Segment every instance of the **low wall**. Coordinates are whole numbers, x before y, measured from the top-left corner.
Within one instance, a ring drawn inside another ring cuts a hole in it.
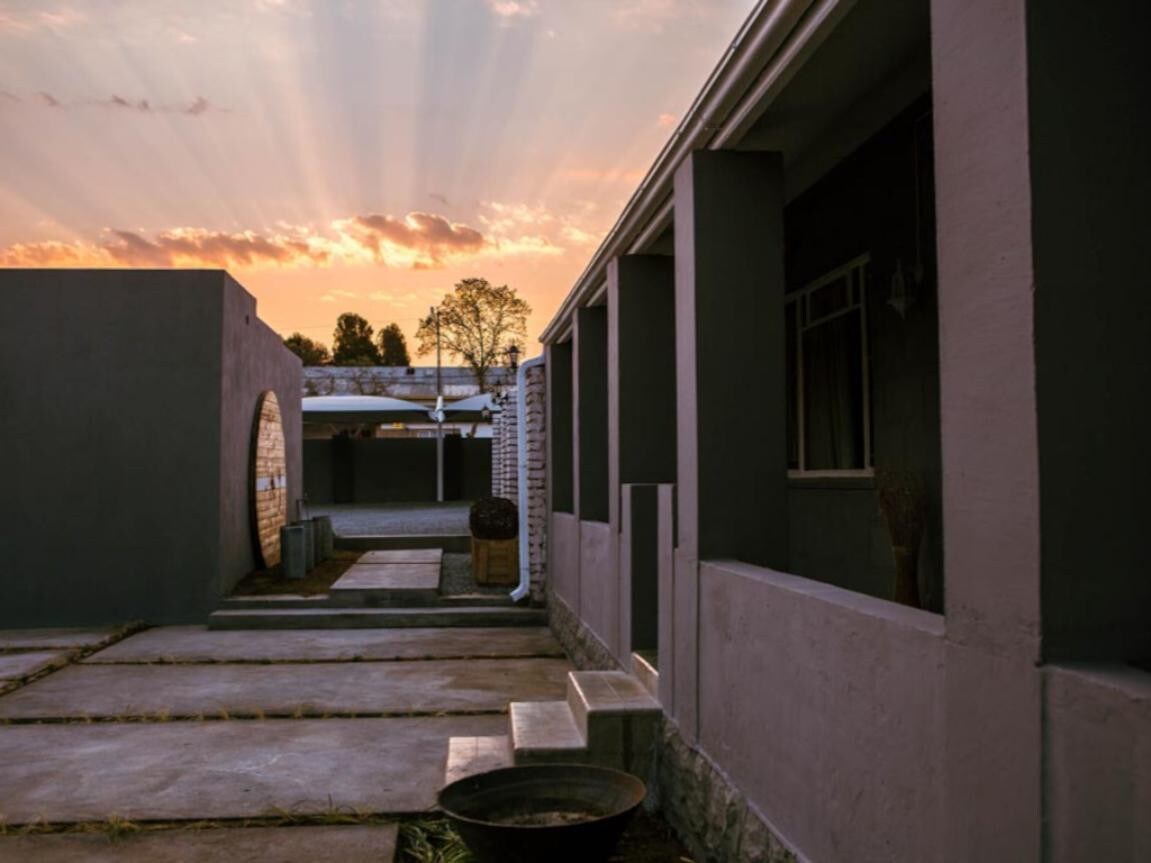
[[[759,810],[769,814],[782,839],[818,861],[928,861],[941,859],[944,650],[943,618],[807,580],[736,562],[708,562],[700,565],[699,684],[699,744]]]
[[[1074,863],[1086,860],[1151,861],[1151,673],[1123,665],[1078,666],[1050,666],[1044,669],[1048,751],[1045,781],[1049,859],[1054,863]]]
[[[619,641],[619,604],[620,588],[617,566],[618,545],[616,536],[609,523],[581,520],[579,535],[579,613],[582,620],[621,662],[627,658],[621,653]]]
[[[551,516],[551,528],[549,538],[549,555],[548,580],[551,590],[558,595],[574,610],[579,610],[580,598],[579,566],[580,556],[580,523],[573,513],[553,512]]]
[[[436,500],[436,440],[431,438],[375,438],[350,440],[316,439],[303,441],[304,486],[310,502],[314,504],[416,502]],[[490,494],[491,470],[491,440],[453,437],[444,440],[444,494],[446,500],[472,500]]]

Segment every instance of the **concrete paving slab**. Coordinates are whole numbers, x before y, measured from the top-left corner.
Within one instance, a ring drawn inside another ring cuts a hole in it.
[[[210,630],[203,626],[156,627],[132,636],[88,657],[87,663],[172,661],[177,662],[291,661],[373,660],[399,660],[472,657],[522,657],[531,656],[563,658],[563,650],[549,630],[543,627],[494,628],[238,631]]]
[[[497,735],[506,729],[506,716],[412,718],[131,723],[0,726],[0,812],[12,826],[43,818],[50,822],[104,820],[112,814],[132,820],[204,819],[256,817],[278,810],[320,814],[341,808],[380,813],[414,813],[431,809],[443,780],[449,737]],[[321,854],[316,860],[334,859]]]
[[[256,712],[277,715],[341,713],[392,714],[418,712],[506,710],[509,702],[563,698],[570,663],[556,659],[436,660],[415,662],[254,665],[226,664],[204,665],[74,665],[0,698],[0,717],[14,719],[152,716],[164,713],[179,717],[226,712],[230,715]]]
[[[440,548],[429,548],[417,549],[400,549],[378,550],[365,552],[358,560],[356,564],[378,564],[417,563],[441,565],[444,551]]]
[[[449,742],[448,757],[444,780],[444,786],[463,778],[488,771],[514,766],[509,738],[505,735],[476,737],[452,737]]]
[[[415,563],[393,563],[389,564],[354,564],[332,585],[330,592],[333,596],[340,591],[352,590],[363,591],[403,590],[436,591],[439,585],[440,573],[439,564]]]
[[[232,861],[279,863],[313,863],[336,859],[344,863],[390,863],[394,857],[398,828],[393,824],[365,826],[320,826],[184,829],[149,831],[130,834],[112,841],[104,835],[61,834],[0,837],[0,860],[23,861],[31,863],[201,863]]]
[[[54,628],[52,629],[0,629],[0,650],[15,648],[82,648],[95,645],[111,637],[118,631],[114,628]]]
[[[68,651],[34,651],[31,652],[0,654],[0,681],[17,680],[27,677],[53,665],[66,663],[69,655]]]

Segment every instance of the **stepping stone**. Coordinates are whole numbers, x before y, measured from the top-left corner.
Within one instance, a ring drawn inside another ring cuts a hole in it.
[[[67,661],[69,653],[61,651],[35,651],[32,652],[0,654],[0,682],[23,679],[54,665],[64,665]]]
[[[0,726],[0,808],[11,827],[44,818],[48,822],[102,821],[113,815],[133,821],[242,818],[275,815],[277,810],[303,815],[348,811],[398,814],[423,813],[432,808],[443,780],[449,737],[497,735],[506,728],[506,716],[415,718],[128,723]],[[339,855],[317,854],[312,860],[340,860]]]
[[[74,665],[0,698],[0,717],[14,719],[172,716],[177,718],[222,715],[232,716],[271,715],[278,716],[338,714],[392,714],[449,712],[505,711],[510,700],[537,700],[562,698],[570,663],[560,659],[474,659],[384,663],[159,665]]]
[[[202,626],[154,627],[91,655],[84,664],[171,661],[179,662],[296,661],[400,660],[448,658],[526,657],[564,658],[563,649],[546,627],[424,629],[248,630],[210,630]]]
[[[36,649],[57,648],[82,648],[96,645],[112,637],[118,630],[114,628],[46,628],[42,629],[0,629],[0,650],[15,648],[32,648]]]
[[[359,558],[356,564],[419,563],[441,565],[444,551],[440,548],[427,548],[425,549],[397,549],[368,551]]]
[[[219,861],[274,861],[278,863],[314,863],[325,860],[338,860],[345,863],[390,863],[394,859],[398,829],[394,824],[378,825],[177,829],[128,833],[112,841],[104,835],[80,834],[58,834],[0,837],[0,860],[18,860],[42,863],[215,863]]]
[[[516,764],[551,763],[582,763],[588,760],[587,745],[566,702],[562,701],[547,702],[513,702],[510,707],[511,740]]]
[[[449,740],[448,758],[444,781],[444,785],[472,775],[511,766],[513,765],[509,739],[506,735],[476,737],[454,737]]]
[[[418,605],[435,602],[439,597],[440,565],[425,563],[393,563],[389,564],[355,564],[331,586],[329,593],[331,604],[339,606],[376,606],[392,604]]]
[[[209,616],[209,627],[214,630],[236,629],[256,630],[371,628],[528,627],[539,627],[547,624],[547,612],[543,609],[511,607],[435,607],[429,608],[379,608],[276,609],[228,610],[216,611]]]

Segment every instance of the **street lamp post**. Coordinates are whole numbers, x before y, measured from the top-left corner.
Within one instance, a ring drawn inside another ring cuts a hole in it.
[[[444,499],[443,419],[444,420],[441,358],[441,339],[440,320],[438,309],[433,307],[430,311],[435,323],[436,339],[436,403],[435,418],[437,425],[437,444],[436,448],[437,468],[437,502],[443,503]]]

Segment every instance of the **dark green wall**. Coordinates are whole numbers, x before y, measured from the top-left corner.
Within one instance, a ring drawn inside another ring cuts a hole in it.
[[[872,435],[875,466],[916,470],[923,474],[929,495],[929,524],[920,562],[925,605],[942,611],[942,530],[940,504],[939,360],[930,99],[925,96],[902,112],[891,123],[789,205],[785,213],[787,284],[791,292],[861,255],[870,254],[867,318],[870,365]],[[884,523],[879,514],[872,480],[791,480],[789,493],[791,570],[800,575],[885,597],[895,573]],[[924,275],[905,320],[887,304],[892,277],[900,260],[909,285],[917,257]]]

